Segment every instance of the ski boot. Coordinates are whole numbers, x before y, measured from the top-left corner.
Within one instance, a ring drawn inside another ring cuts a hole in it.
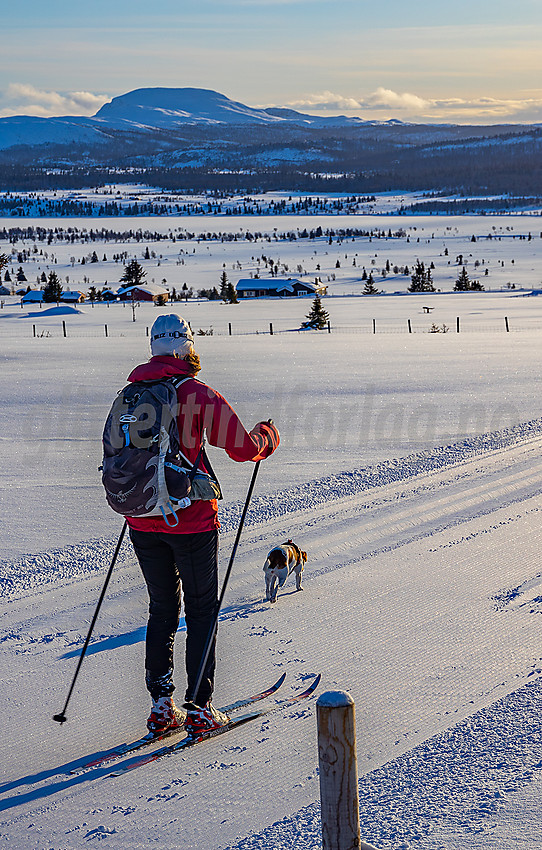
[[[178,728],[180,729],[185,726],[186,718],[186,711],[177,707],[174,702],[172,696],[165,696],[155,700],[153,698],[153,703],[150,716],[147,721],[147,727],[150,732],[156,735]]]
[[[193,703],[185,703],[183,707],[186,711],[185,729],[189,736],[195,737],[202,733],[208,732],[226,725],[230,720],[228,715],[214,708],[210,700],[202,708]]]

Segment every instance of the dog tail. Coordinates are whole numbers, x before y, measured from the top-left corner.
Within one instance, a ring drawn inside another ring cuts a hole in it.
[[[267,558],[263,568],[264,573],[270,566],[271,566],[269,558]]]

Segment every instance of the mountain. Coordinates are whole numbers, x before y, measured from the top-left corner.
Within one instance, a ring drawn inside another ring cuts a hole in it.
[[[258,109],[233,100],[215,91],[196,88],[141,88],[114,98],[106,104],[91,118],[75,116],[44,118],[17,116],[0,119],[0,150],[21,146],[69,144],[98,144],[108,142],[112,132],[144,133],[152,130],[173,131],[192,126],[292,125],[321,127],[330,126],[354,126],[366,123],[360,119],[343,116],[321,117],[299,113],[294,110],[278,108]]]
[[[93,117],[75,116],[44,118],[17,116],[0,119],[0,189],[8,190],[51,185],[61,172],[66,186],[88,185],[90,169],[96,182],[113,172],[119,176],[137,173],[165,188],[247,190],[253,187],[328,191],[330,175],[342,191],[370,192],[420,188],[436,192],[542,193],[542,128],[532,125],[492,125],[486,126],[409,124],[396,121],[368,121],[343,115],[315,116],[284,107],[253,108],[212,90],[196,88],[141,88],[111,99]]]
[[[256,124],[276,122],[281,119],[270,114],[264,110],[252,108],[212,90],[193,88],[142,88],[114,98],[97,112],[94,118],[112,127],[123,128],[127,127],[173,129],[179,125],[194,124]]]

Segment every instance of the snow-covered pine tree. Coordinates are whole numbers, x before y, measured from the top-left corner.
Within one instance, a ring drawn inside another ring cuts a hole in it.
[[[237,304],[238,300],[236,290],[233,284],[230,281],[227,285],[225,294],[226,294],[227,303],[233,304]]]
[[[362,295],[373,295],[378,294],[381,292],[375,287],[372,275],[370,273],[365,283]]]
[[[435,290],[432,280],[430,269],[426,269],[424,263],[418,260],[417,261],[414,271],[411,276],[411,286],[407,288],[409,292],[434,292]]]
[[[125,283],[129,286],[136,286],[142,283],[146,276],[146,272],[137,260],[131,260],[124,268],[124,272],[119,281]]]
[[[316,296],[313,301],[312,307],[310,312],[307,316],[307,321],[302,323],[302,327],[310,327],[316,329],[322,329],[326,327],[329,319],[329,315],[322,305],[320,297]]]
[[[227,290],[229,283],[227,274],[225,270],[220,274],[220,297],[223,302],[228,303]]]
[[[48,303],[59,302],[63,289],[58,276],[55,271],[51,271],[48,276],[47,283],[44,288],[44,293],[43,300]]]
[[[471,288],[470,283],[469,277],[465,266],[462,266],[461,271],[455,283],[454,291],[467,291]]]

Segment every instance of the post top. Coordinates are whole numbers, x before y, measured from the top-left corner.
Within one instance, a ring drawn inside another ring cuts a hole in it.
[[[346,707],[354,704],[354,701],[351,695],[345,691],[328,691],[319,696],[317,702],[317,706],[332,708]]]

